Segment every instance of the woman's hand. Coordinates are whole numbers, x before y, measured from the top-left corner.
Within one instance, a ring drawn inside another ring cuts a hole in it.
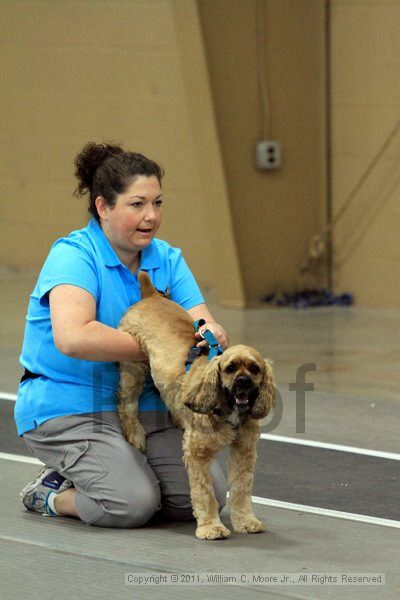
[[[222,326],[216,323],[206,304],[202,303],[188,310],[187,311],[194,323],[202,318],[206,323],[200,326],[200,331],[207,330],[211,331],[221,347],[225,350],[229,344],[228,337]],[[206,340],[202,340],[200,333],[196,332],[195,338],[203,341],[199,341],[196,345],[198,347],[203,347],[207,346]]]
[[[200,327],[199,331],[195,333],[195,339],[203,340],[196,344],[197,347],[202,347],[207,346],[207,341],[202,339],[201,332],[205,330],[209,330],[214,336],[218,342],[218,343],[223,349],[227,348],[229,343],[227,335],[225,331],[222,326],[218,324],[213,322],[210,323],[206,323]]]

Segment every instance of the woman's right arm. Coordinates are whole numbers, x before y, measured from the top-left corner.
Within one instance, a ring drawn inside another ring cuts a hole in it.
[[[96,303],[94,297],[84,289],[73,285],[62,284],[55,287],[50,291],[49,298],[52,327],[55,345],[60,352],[69,356],[85,360],[109,362],[127,360],[140,361],[147,360],[147,356],[142,350],[139,344],[129,333],[120,331],[95,320],[96,312]]]

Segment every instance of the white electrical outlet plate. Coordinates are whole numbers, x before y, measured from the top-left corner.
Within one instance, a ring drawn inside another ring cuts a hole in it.
[[[272,170],[279,169],[282,164],[282,153],[281,146],[280,142],[273,140],[262,140],[257,143],[256,152],[256,165],[258,169],[263,170]]]

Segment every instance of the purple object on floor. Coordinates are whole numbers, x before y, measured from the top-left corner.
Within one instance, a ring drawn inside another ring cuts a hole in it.
[[[277,306],[290,307],[298,309],[305,308],[327,306],[351,306],[354,302],[353,294],[347,293],[336,295],[324,289],[312,289],[300,292],[283,294],[281,295],[268,295],[263,298],[262,301],[273,306]]]

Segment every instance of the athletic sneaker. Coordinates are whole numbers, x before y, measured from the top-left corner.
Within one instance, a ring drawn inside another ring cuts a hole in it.
[[[40,472],[35,480],[26,485],[20,493],[20,498],[24,505],[29,510],[34,511],[46,515],[55,516],[57,513],[52,510],[49,505],[49,496],[53,493],[58,494],[72,487],[73,483],[65,478],[52,468],[45,466]]]

